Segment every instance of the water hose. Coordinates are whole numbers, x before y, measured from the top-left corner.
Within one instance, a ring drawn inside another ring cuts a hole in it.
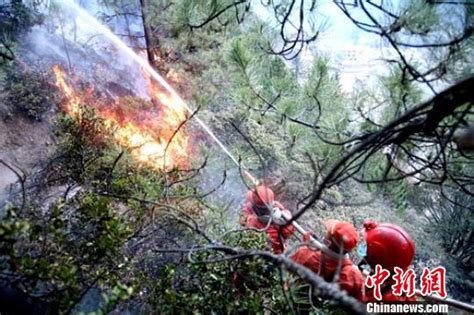
[[[462,310],[472,313],[474,313],[474,305],[464,302],[460,301],[450,298],[443,298],[437,295],[433,295],[427,296],[422,294],[420,290],[416,290],[415,294],[425,300],[443,304],[446,304],[456,308]],[[316,239],[312,236],[310,236],[310,241],[312,245],[320,250],[334,258],[339,259],[344,257],[328,248],[325,244],[323,244]],[[286,221],[290,221],[292,215],[288,213],[277,208],[272,208],[272,217],[277,220],[282,218]],[[293,220],[292,224],[297,231],[302,235],[309,233],[297,222]],[[252,182],[255,187],[259,184],[257,180],[246,170],[244,170],[243,173],[246,178]]]

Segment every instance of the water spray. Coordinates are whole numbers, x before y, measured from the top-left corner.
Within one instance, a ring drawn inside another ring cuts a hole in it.
[[[78,16],[87,21],[92,26],[107,37],[109,40],[136,62],[157,82],[169,93],[177,100],[180,102],[191,116],[194,112],[184,100],[162,76],[152,68],[148,61],[141,57],[129,47],[108,28],[88,13],[87,11],[77,4],[70,0],[66,0],[67,4],[76,12]],[[259,185],[258,181],[250,172],[225,146],[205,123],[194,114],[194,118],[198,123],[209,135],[222,150],[242,171],[244,178],[251,182],[252,186],[255,187]],[[341,255],[332,251],[323,244],[311,236],[310,239],[314,246],[331,256],[337,258],[341,258]],[[280,218],[283,217],[287,222],[291,219],[291,215],[285,212],[278,212],[272,209],[272,212]],[[304,228],[295,221],[291,223],[300,234],[304,235],[308,232]]]
[[[71,0],[66,0],[67,4],[74,9],[78,16],[88,21],[92,26],[103,34],[114,44],[130,57],[134,61],[138,63],[141,67],[173,97],[182,105],[191,116],[194,112],[184,100],[164,78],[152,68],[148,61],[141,57],[129,47],[107,27],[101,23],[80,6]],[[209,135],[214,141],[223,151],[236,165],[245,169],[205,123],[200,118],[195,115],[194,118],[198,123]],[[251,181],[256,182],[255,178],[248,172],[247,178]]]
[[[107,27],[101,23],[80,6],[71,0],[66,0],[67,4],[74,9],[78,16],[87,21],[92,26],[107,37],[110,41],[125,53],[140,66],[173,97],[185,108],[189,115],[193,115],[194,112],[185,101],[165,79],[156,71],[152,68],[148,61],[140,56],[128,46]],[[217,137],[210,128],[195,114],[194,118],[198,123],[208,134],[227,156],[235,163],[237,167],[241,168],[245,178],[251,182],[252,186],[256,187],[259,183],[258,181],[249,171],[227,148]],[[314,245],[332,256],[341,257],[332,251],[312,237],[311,238]],[[307,233],[304,228],[294,221],[292,223],[296,230],[303,235]],[[288,221],[291,219],[291,215],[282,212],[284,219]]]

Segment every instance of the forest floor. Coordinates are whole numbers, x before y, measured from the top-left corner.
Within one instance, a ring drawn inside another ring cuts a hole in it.
[[[0,159],[15,169],[21,174],[27,175],[36,171],[40,165],[40,162],[45,161],[55,150],[55,145],[52,124],[53,115],[50,114],[41,121],[35,121],[25,116],[21,113],[17,113],[10,117],[0,117]],[[16,175],[4,165],[0,165],[0,206],[11,184],[18,180]],[[0,98],[0,107],[5,107]]]

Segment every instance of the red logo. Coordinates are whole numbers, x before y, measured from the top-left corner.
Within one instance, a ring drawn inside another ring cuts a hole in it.
[[[392,293],[397,296],[401,296],[404,293],[406,293],[406,296],[409,297],[413,296],[415,293],[415,280],[416,276],[413,269],[409,269],[405,271],[399,267],[395,267],[395,273],[392,277],[394,283],[391,288],[392,288]]]
[[[430,295],[435,293],[439,294],[439,296],[443,298],[447,297],[445,279],[446,269],[440,266],[435,268],[430,271],[429,269],[425,267],[422,274],[420,282],[421,288],[421,293],[423,296]]]
[[[447,297],[445,278],[446,272],[444,267],[439,266],[431,270],[425,267],[420,279],[421,293],[424,296],[436,294],[443,298]],[[391,285],[392,295],[401,296],[405,293],[407,297],[415,296],[416,282],[415,283],[416,275],[412,268],[405,270],[395,266],[394,271],[396,272],[392,276],[393,284]],[[381,287],[385,281],[389,278],[390,274],[389,270],[383,268],[379,265],[376,265],[375,272],[374,274],[367,277],[365,282],[366,288],[373,288],[374,296],[377,301],[382,301]]]
[[[389,276],[390,274],[389,270],[383,269],[380,265],[376,265],[375,274],[371,276],[368,276],[365,283],[368,288],[374,288],[374,296],[379,302],[382,298],[381,291],[381,286]]]

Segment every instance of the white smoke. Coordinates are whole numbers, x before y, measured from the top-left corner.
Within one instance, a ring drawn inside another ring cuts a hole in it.
[[[148,98],[147,85],[142,73],[140,65],[109,40],[104,32],[96,28],[86,19],[82,16],[78,15],[74,8],[67,5],[68,1],[61,1],[50,7],[48,17],[42,25],[35,26],[19,43],[20,59],[36,70],[49,71],[54,64],[59,64],[65,69],[69,70],[71,74],[76,75],[97,85],[113,82],[141,97]],[[126,36],[127,44],[137,47],[144,47],[143,40],[137,32],[139,24],[137,8],[127,7],[127,13],[134,14],[127,18],[127,23],[124,17],[118,17],[110,18],[111,26],[120,33],[137,36],[133,43]],[[95,15],[102,17],[113,17],[116,13],[97,5],[96,1],[86,1],[83,5]]]
[[[108,9],[93,0],[87,0],[80,3],[90,16],[81,11],[77,6],[68,1],[58,1],[44,10],[49,10],[48,18],[43,25],[35,26],[23,39],[20,43],[21,60],[33,68],[43,71],[49,71],[53,65],[59,64],[71,74],[93,84],[97,89],[102,91],[106,90],[113,96],[118,96],[116,89],[130,91],[135,96],[149,99],[148,86],[143,75],[143,71],[147,71],[172,95],[177,93],[156,73],[151,73],[145,57],[137,58],[129,48],[144,47],[143,36],[143,28],[138,1],[135,5],[131,4],[121,10],[130,14],[118,17],[116,12]],[[238,162],[207,126],[199,118],[194,118],[194,122],[198,122],[199,127],[204,129],[217,144],[214,153],[216,157],[203,169],[198,177],[198,185],[203,193],[213,190],[221,183],[224,169],[227,173],[225,183],[207,197],[207,201],[221,207],[228,207],[230,213],[234,215],[238,212],[246,189],[237,166]],[[92,16],[107,21],[107,25],[115,34],[100,26]],[[222,149],[230,158],[226,164],[222,153],[218,148]],[[117,33],[123,42],[118,42]],[[108,89],[113,85],[115,89]],[[124,47],[124,43],[129,47]]]

